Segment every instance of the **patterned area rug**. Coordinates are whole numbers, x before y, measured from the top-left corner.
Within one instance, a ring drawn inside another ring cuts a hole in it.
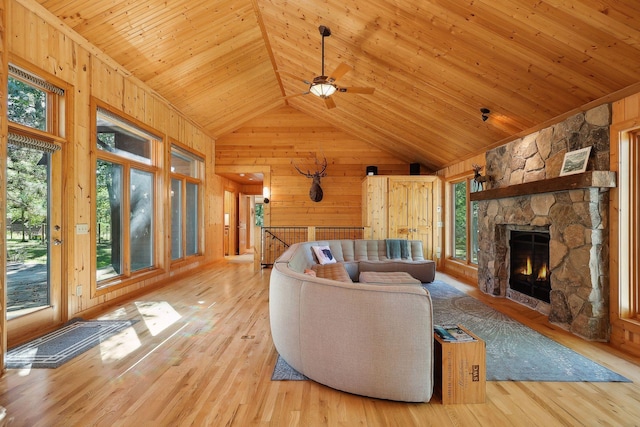
[[[68,324],[57,330],[20,346],[9,350],[5,358],[6,368],[10,369],[31,368],[57,368],[67,361],[86,351],[117,333],[133,325],[136,321],[120,320],[92,320],[86,321],[79,319],[73,319]]]
[[[462,324],[486,342],[487,381],[523,381],[598,382],[631,382],[628,379],[550,339],[441,281],[422,285],[430,292],[433,302],[433,312],[434,324]],[[271,380],[303,380],[307,378],[289,367],[279,355]]]

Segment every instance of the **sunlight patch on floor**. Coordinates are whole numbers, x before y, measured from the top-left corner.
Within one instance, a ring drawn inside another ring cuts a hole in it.
[[[145,323],[148,329],[153,336],[157,335],[179,320],[182,316],[168,303],[164,301],[146,301],[148,302],[137,301],[135,304]]]
[[[135,330],[132,326],[110,337],[105,341],[100,344],[101,358],[103,362],[114,362],[122,359],[139,348],[142,344]]]

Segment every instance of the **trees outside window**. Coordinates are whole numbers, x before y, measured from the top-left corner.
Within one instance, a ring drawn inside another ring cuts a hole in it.
[[[202,253],[202,213],[201,192],[203,187],[202,182],[204,163],[200,156],[174,145],[171,151],[171,257],[173,262]]]
[[[48,114],[47,116],[48,95],[47,91],[15,77],[8,76],[8,97],[7,101],[8,105],[8,120],[31,128],[43,131],[47,131]]]
[[[451,183],[451,202],[452,222],[451,233],[452,239],[450,252],[452,258],[461,261],[471,264],[477,264],[478,260],[478,202],[471,202],[469,199],[470,190],[472,188],[472,177],[467,177],[462,180]]]
[[[9,318],[26,315],[34,308],[49,306],[57,301],[58,295],[52,295],[52,289],[59,289],[61,279],[58,273],[60,269],[60,217],[51,215],[53,202],[59,201],[54,197],[61,190],[52,183],[53,164],[60,165],[60,154],[52,155],[62,149],[63,139],[60,135],[60,117],[64,116],[64,90],[28,71],[9,64],[9,74],[6,88],[8,129],[6,151],[6,190],[5,199],[7,232],[6,237],[7,266],[6,273],[6,313]],[[56,237],[52,239],[50,228],[56,224]]]
[[[99,288],[117,283],[124,277],[129,277],[139,272],[157,268],[157,257],[155,245],[157,229],[156,213],[157,149],[161,141],[154,135],[109,111],[98,108],[96,114],[96,146],[97,150],[96,173],[96,277]]]
[[[453,258],[463,260],[467,260],[467,245],[468,241],[467,236],[467,181],[463,181],[458,183],[453,184],[453,215],[454,219],[453,228]]]
[[[640,129],[635,129],[629,132],[621,132],[618,144],[620,164],[619,162],[618,180],[619,196],[617,210],[618,232],[619,242],[617,262],[617,271],[613,271],[618,275],[620,284],[620,313],[622,318],[632,319],[640,322]]]

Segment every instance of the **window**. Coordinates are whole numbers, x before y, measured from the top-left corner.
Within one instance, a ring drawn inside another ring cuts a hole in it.
[[[96,227],[97,231],[96,248],[96,277],[99,288],[116,283],[139,272],[148,271],[157,267],[156,254],[156,194],[157,176],[156,153],[161,142],[159,138],[126,120],[102,108],[98,108],[96,114],[96,145],[97,149],[96,174]]]
[[[619,235],[620,244],[619,251],[619,275],[622,310],[622,316],[640,321],[640,260],[640,129],[624,135],[621,139],[620,152],[619,190],[620,198],[618,211],[620,216]],[[628,283],[627,288],[622,284]]]
[[[477,264],[478,260],[478,202],[470,202],[469,197],[470,191],[473,186],[472,177],[468,177],[463,180],[451,184],[452,225],[451,230],[451,258],[473,264]]]
[[[263,227],[264,225],[264,207],[263,203],[256,203],[255,206],[255,225],[259,227]]]
[[[60,180],[53,177],[60,175],[61,153],[64,141],[60,124],[64,114],[64,90],[32,73],[10,64],[7,85],[7,109],[8,129],[6,153],[6,180],[5,207],[7,228],[6,241],[6,254],[9,262],[5,273],[7,281],[6,314],[9,319],[31,313],[34,309],[59,305],[60,297],[54,290],[59,289],[61,281],[60,270],[61,263],[60,198],[61,191]]]
[[[48,100],[48,95],[45,90],[12,76],[8,76],[8,117],[9,121],[21,124],[25,126],[44,131],[48,131],[48,112],[47,108]]]
[[[457,183],[453,184],[453,214],[454,218],[453,225],[453,258],[463,260],[467,260],[467,246],[468,242],[467,235],[467,181]]]
[[[201,196],[203,169],[203,160],[199,157],[174,145],[171,152],[171,261],[179,260],[202,253],[201,243],[202,237],[201,214]]]

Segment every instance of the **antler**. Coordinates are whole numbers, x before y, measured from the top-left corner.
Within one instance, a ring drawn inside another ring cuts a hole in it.
[[[316,156],[315,163],[317,166],[321,166],[321,170],[316,170],[316,172],[312,173],[308,169],[306,173],[305,173],[296,166],[292,159],[291,163],[294,167],[300,174],[305,176],[309,178],[318,177],[322,177],[326,176],[326,170],[328,163],[326,157],[324,157],[324,159],[322,163],[320,163]]]
[[[472,169],[476,172],[480,172],[484,167],[484,166],[476,164],[472,164]]]
[[[325,155],[323,162],[322,163],[322,170],[320,171],[316,171],[315,176],[323,177],[326,176],[326,170],[328,163]],[[315,160],[316,165],[320,165],[318,161],[317,156]]]
[[[300,174],[305,176],[309,178],[311,178],[313,176],[309,171],[306,173],[302,172],[294,163],[292,160],[291,163],[294,167]]]

